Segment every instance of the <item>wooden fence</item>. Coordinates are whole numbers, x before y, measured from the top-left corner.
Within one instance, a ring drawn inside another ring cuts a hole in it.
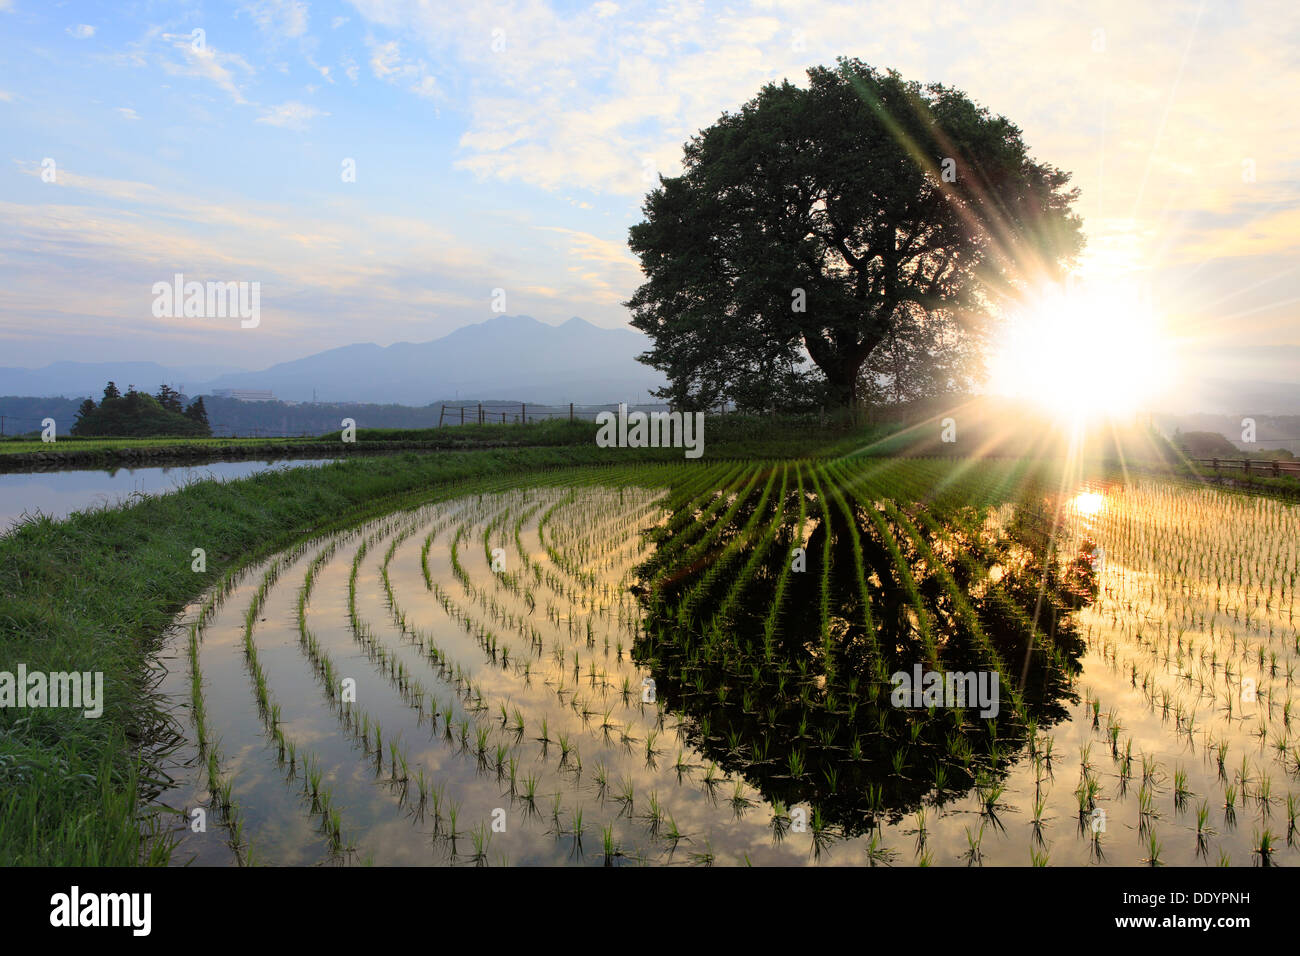
[[[1300,461],[1284,460],[1209,458],[1191,459],[1195,464],[1208,466],[1219,472],[1224,469],[1241,470],[1244,474],[1277,477],[1285,475],[1300,475]]]
[[[459,405],[442,404],[440,411],[438,425],[523,423],[552,420],[591,421],[603,410],[618,414],[619,404],[583,405],[572,403],[557,405],[518,403],[468,403]],[[649,403],[628,403],[628,411],[669,411],[670,407],[665,404]]]

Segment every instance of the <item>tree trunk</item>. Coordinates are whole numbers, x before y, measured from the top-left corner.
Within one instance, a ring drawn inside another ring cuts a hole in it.
[[[858,374],[864,359],[848,357],[834,363],[828,368],[822,368],[827,380],[828,402],[833,406],[839,408],[853,408],[857,396]]]

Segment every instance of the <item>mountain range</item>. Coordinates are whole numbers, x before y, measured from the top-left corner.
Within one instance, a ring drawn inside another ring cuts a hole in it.
[[[576,317],[554,326],[523,315],[500,315],[427,342],[400,342],[385,347],[369,342],[338,347],[256,371],[213,366],[168,367],[152,362],[55,363],[40,369],[0,368],[0,396],[99,398],[107,381],[153,392],[164,382],[190,396],[210,395],[219,390],[271,391],[276,399],[292,402],[346,402],[424,406],[434,402],[473,401],[492,399],[550,405],[647,402],[650,390],[665,386],[663,375],[635,360],[651,346],[648,337],[630,328],[603,329]],[[1300,386],[1290,382],[1198,377],[1153,403],[1155,411],[1176,414],[1265,415],[1300,415]]]
[[[666,384],[661,374],[635,360],[649,345],[649,339],[635,330],[600,328],[576,316],[555,327],[526,316],[501,316],[456,330],[431,342],[401,342],[385,347],[369,343],[334,348],[257,371],[208,367],[171,368],[151,362],[55,363],[40,369],[0,368],[0,395],[99,397],[107,381],[152,392],[165,382],[193,396],[225,389],[271,391],[277,399],[290,401],[355,402],[426,405],[436,400],[496,398],[543,404],[645,402],[650,391]]]

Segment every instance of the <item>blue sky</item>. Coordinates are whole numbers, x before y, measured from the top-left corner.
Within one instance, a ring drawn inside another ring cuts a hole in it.
[[[225,364],[254,368],[352,342],[424,341],[490,316],[493,289],[506,290],[506,310],[557,323],[577,314],[603,327],[621,325],[640,274],[625,242],[653,173],[676,173],[684,140],[776,79],[803,80],[805,68],[848,54],[914,78],[952,83],[1020,126],[1035,157],[1074,172],[1089,241],[1084,279],[1146,286],[1161,305],[1167,344],[1184,377],[1228,371],[1299,380],[1300,133],[1292,101],[1300,86],[1300,17],[1289,3],[621,3],[428,3],[415,0],[66,3],[0,0],[0,348],[2,365],[37,366],[60,360],[146,359],[173,365]],[[179,271],[189,278],[261,282],[262,320],[255,330],[231,321],[159,319],[150,314],[152,284]],[[42,181],[44,159],[55,160],[55,182]],[[355,183],[340,173],[354,159]]]

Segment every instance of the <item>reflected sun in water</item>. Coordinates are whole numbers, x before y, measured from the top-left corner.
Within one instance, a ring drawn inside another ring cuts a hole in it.
[[[1081,515],[1090,516],[1098,514],[1104,507],[1106,498],[1103,494],[1095,492],[1081,492],[1072,499],[1071,506],[1072,510]]]

